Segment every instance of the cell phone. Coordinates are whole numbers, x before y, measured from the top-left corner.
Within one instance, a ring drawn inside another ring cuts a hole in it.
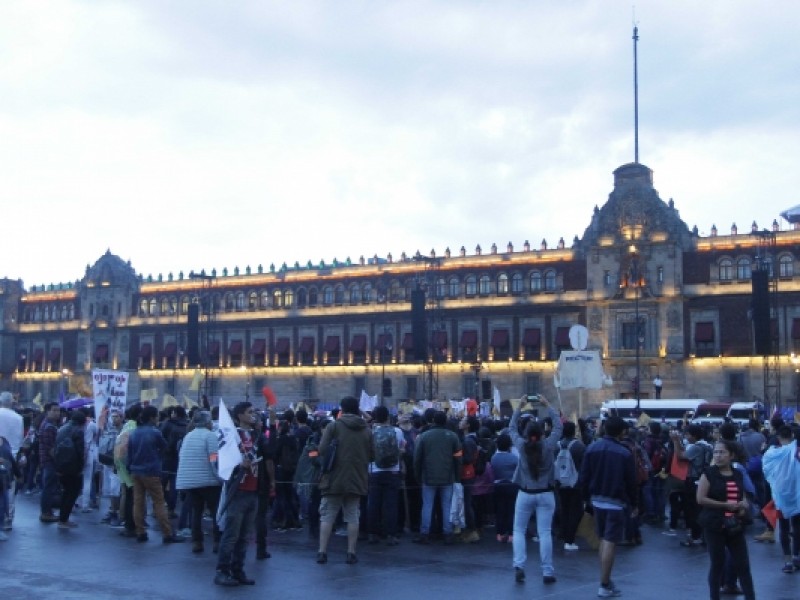
[[[540,397],[537,393],[533,395],[528,395],[527,397],[527,401],[532,404],[538,404],[541,402]]]

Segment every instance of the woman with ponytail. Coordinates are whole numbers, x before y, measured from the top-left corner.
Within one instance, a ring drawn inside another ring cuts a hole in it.
[[[513,547],[513,563],[516,581],[521,584],[525,579],[524,566],[527,560],[526,543],[526,529],[532,515],[536,514],[537,532],[539,543],[540,560],[544,584],[550,584],[556,581],[552,558],[553,548],[551,526],[556,504],[554,489],[554,463],[557,445],[562,435],[562,423],[559,415],[549,404],[545,397],[540,395],[536,402],[547,410],[554,426],[549,436],[545,437],[543,428],[539,422],[530,422],[526,427],[523,435],[519,435],[518,424],[522,405],[529,401],[528,397],[522,398],[514,410],[510,424],[510,433],[520,458],[512,481],[520,488],[515,505]]]

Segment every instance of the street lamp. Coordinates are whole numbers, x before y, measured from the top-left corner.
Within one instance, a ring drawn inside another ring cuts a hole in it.
[[[636,414],[639,415],[641,411],[640,407],[641,399],[641,383],[640,350],[644,340],[644,333],[641,326],[639,310],[639,304],[640,288],[642,284],[640,273],[639,255],[635,245],[631,245],[629,249],[631,260],[631,277],[629,281],[629,285],[633,285],[634,289],[635,311],[635,369],[636,373],[634,383],[634,390],[636,402]]]

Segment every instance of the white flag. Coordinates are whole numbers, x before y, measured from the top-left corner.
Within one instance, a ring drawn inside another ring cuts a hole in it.
[[[360,400],[359,407],[362,412],[368,412],[373,410],[377,405],[378,396],[371,396],[367,394],[365,390],[362,390]]]
[[[229,480],[234,469],[241,463],[242,457],[239,449],[240,439],[239,434],[223,401],[220,399],[219,412],[219,425],[218,429],[219,451],[218,459],[219,475],[225,481]]]
[[[494,386],[493,398],[493,402],[495,410],[496,409],[498,415],[500,413],[501,403],[501,396],[498,388]]]

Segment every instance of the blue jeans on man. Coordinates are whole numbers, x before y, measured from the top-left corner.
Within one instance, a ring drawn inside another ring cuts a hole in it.
[[[224,517],[224,529],[220,541],[217,567],[217,571],[234,575],[242,572],[248,543],[254,532],[256,516],[258,505],[258,494],[254,491],[239,491],[235,492],[232,498],[226,499],[227,505]]]
[[[423,502],[422,513],[422,520],[420,529],[420,533],[425,536],[429,535],[430,531],[432,517],[433,507],[437,494],[440,500],[442,515],[443,532],[445,536],[452,535],[452,530],[453,526],[450,517],[453,489],[453,484],[435,486],[423,484],[422,489]]]

